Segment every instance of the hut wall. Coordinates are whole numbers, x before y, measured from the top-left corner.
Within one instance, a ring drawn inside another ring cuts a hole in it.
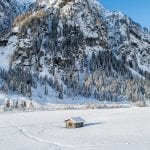
[[[83,127],[83,123],[76,123],[74,124],[76,129],[77,128]]]
[[[75,123],[71,121],[66,121],[66,128],[79,128],[84,126],[84,123]]]
[[[74,128],[74,124],[70,121],[67,121],[66,124],[66,128]]]

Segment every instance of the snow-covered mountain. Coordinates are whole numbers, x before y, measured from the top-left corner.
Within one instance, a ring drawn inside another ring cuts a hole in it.
[[[19,11],[17,7],[17,4],[15,0],[9,1],[11,0],[1,0],[0,3],[0,32],[1,32],[7,29],[10,25],[13,19],[16,15],[17,13],[18,15]]]
[[[8,32],[8,31],[10,28],[12,23],[16,16],[27,10],[30,5],[36,1],[32,0],[1,0],[0,3],[0,33],[3,33],[1,34]]]
[[[16,0],[16,1],[19,5],[19,6],[23,11],[28,9],[30,6],[31,5],[37,1],[35,0]]]
[[[1,91],[8,93],[20,93],[35,100],[46,103],[56,99],[90,99],[113,101],[118,101],[127,100],[131,101],[148,100],[150,99],[150,35],[149,29],[143,28],[128,17],[119,12],[114,12],[106,10],[95,0],[38,0],[37,3],[32,10],[22,14],[15,18],[11,35],[6,46],[4,45],[0,47],[0,58],[3,60],[0,66],[2,69],[0,74],[1,80]]]
[[[126,16],[120,13],[106,11],[106,18],[108,26],[108,33],[112,49],[119,58],[121,59],[124,57],[125,60],[124,60],[129,66],[131,68],[135,70],[140,73],[144,72],[142,71],[150,72],[150,31],[146,28],[142,28],[141,25],[135,22]]]

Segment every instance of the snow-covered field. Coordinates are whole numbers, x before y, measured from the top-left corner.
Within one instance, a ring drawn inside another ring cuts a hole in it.
[[[109,109],[77,110],[69,110],[37,112],[14,112],[0,113],[0,150],[150,150],[150,108],[129,108],[113,109]],[[83,117],[86,121],[85,127],[76,129],[66,129],[63,121],[64,121],[67,117],[79,116]]]

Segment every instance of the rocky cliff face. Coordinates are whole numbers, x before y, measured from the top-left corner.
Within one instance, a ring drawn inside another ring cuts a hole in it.
[[[2,83],[1,90],[6,92],[10,91],[16,91],[23,94],[23,95],[38,99],[50,99],[50,97],[63,99],[64,98],[85,98],[101,100],[116,101],[127,100],[136,101],[150,98],[149,88],[150,70],[150,60],[149,56],[150,52],[150,34],[148,30],[143,28],[126,16],[120,13],[107,11],[95,0],[56,0],[48,1],[42,0],[34,9],[34,11],[28,12],[16,18],[13,24],[13,35],[8,41],[9,44],[1,49],[1,57],[8,62],[0,64],[2,68],[7,68],[8,71],[1,70]],[[10,46],[14,50],[10,52]]]
[[[108,26],[108,31],[109,29],[108,35],[110,40],[111,46],[111,48],[115,53],[118,58],[122,60],[131,68],[135,70],[143,75],[144,72],[149,72],[150,70],[150,57],[149,59],[150,51],[150,33],[148,29],[147,28],[143,28],[139,25],[141,24],[136,23],[126,16],[120,13],[112,12],[108,12],[107,10],[106,14],[106,18]]]

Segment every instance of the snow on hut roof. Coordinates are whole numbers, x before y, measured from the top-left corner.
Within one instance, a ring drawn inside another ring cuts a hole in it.
[[[73,121],[75,123],[84,123],[85,121],[83,118],[79,117],[72,117],[66,120],[65,121],[65,122],[69,120]]]

